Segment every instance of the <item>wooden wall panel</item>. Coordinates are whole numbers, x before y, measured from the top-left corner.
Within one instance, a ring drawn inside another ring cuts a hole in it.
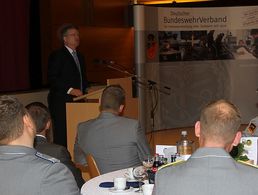
[[[94,0],[94,4],[93,21],[96,26],[104,26],[121,27],[125,27],[129,25],[131,18],[128,18],[131,16],[130,9],[130,0],[107,0],[109,1],[101,0]]]
[[[81,44],[79,50],[86,56],[87,72],[88,80],[96,82],[105,83],[107,79],[111,78],[115,78],[127,76],[122,73],[113,70],[109,68],[103,64],[94,64],[95,59],[102,60],[112,60],[120,65],[124,66],[127,71],[132,71],[134,66],[132,61],[134,61],[133,56],[134,49],[133,48],[133,28],[119,28],[97,27],[80,27]]]
[[[80,29],[81,41],[80,51],[85,54],[88,68],[87,73],[89,80],[92,81],[104,83],[107,78],[115,78],[123,76],[121,73],[113,71],[102,66],[101,67],[93,66],[93,59],[99,58],[116,60],[119,64],[125,65],[128,69],[133,70],[133,32],[131,28],[125,28],[128,24],[128,6],[131,0],[108,0],[110,1],[102,0],[46,0],[40,1],[41,21],[42,64],[43,76],[43,82],[47,84],[47,60],[50,52],[61,46],[57,36],[57,31],[60,26],[65,23],[73,23],[79,26]]]

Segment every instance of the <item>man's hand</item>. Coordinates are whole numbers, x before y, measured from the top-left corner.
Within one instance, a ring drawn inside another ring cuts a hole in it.
[[[79,89],[73,89],[70,91],[70,95],[76,96],[77,97],[83,95],[82,91]]]

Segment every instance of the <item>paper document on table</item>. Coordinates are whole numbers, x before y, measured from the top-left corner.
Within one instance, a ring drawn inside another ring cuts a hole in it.
[[[160,155],[164,155],[165,158],[167,158],[168,162],[171,162],[171,156],[172,154],[176,154],[177,152],[177,147],[174,145],[156,145],[156,153],[158,153]]]

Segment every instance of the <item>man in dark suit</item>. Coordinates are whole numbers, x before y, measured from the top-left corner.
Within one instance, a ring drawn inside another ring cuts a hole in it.
[[[150,148],[145,135],[144,131],[137,120],[120,116],[123,111],[125,103],[125,91],[118,85],[110,85],[103,90],[100,107],[101,112],[99,116],[95,119],[80,123],[79,125],[74,149],[75,161],[82,165],[86,164],[85,155],[88,154],[92,154],[100,171],[101,174],[125,168],[142,165],[142,160],[150,154]]]
[[[50,91],[48,97],[48,102],[51,115],[53,121],[54,137],[54,143],[62,145],[66,147],[67,146],[66,113],[66,102],[72,102],[74,97],[82,96],[86,91],[87,83],[85,75],[85,64],[83,56],[75,49],[79,46],[79,35],[78,28],[72,24],[68,24],[63,26],[60,30],[60,37],[63,43],[63,47],[51,53],[49,57],[48,64],[48,79],[50,86]]]
[[[49,112],[47,107],[43,104],[39,102],[35,102],[28,104],[26,107],[35,124],[36,128],[36,136],[34,140],[34,148],[40,152],[56,158],[60,160],[60,162],[61,162],[67,166],[73,174],[79,188],[81,188],[84,183],[80,170],[76,168],[74,164],[71,160],[71,158],[70,154],[64,146],[53,144],[48,142],[46,136],[51,127],[51,120]]]

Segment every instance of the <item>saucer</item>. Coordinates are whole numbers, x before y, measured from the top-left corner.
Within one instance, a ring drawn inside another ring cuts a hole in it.
[[[108,189],[110,190],[109,191],[113,193],[124,193],[129,192],[133,190],[133,187],[129,187],[128,189],[120,190],[118,190],[113,187]]]

